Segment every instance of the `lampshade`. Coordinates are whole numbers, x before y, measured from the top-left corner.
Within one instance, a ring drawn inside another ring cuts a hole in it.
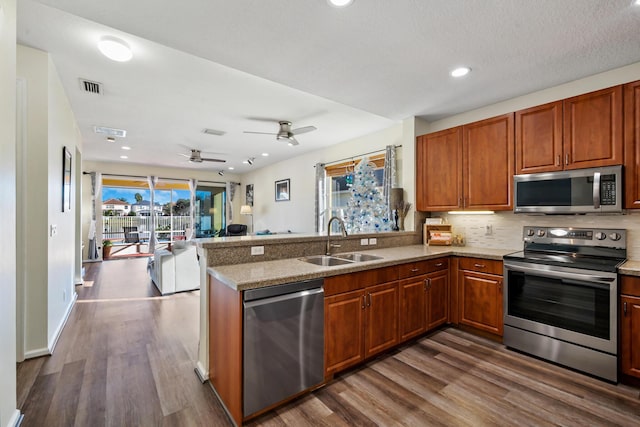
[[[252,215],[252,207],[249,205],[242,205],[240,210],[240,214],[243,215]]]

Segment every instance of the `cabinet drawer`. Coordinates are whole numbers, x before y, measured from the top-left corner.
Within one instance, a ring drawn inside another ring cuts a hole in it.
[[[640,277],[631,276],[627,276],[623,275],[621,278],[621,284],[620,293],[626,295],[640,297]]]
[[[335,295],[345,292],[362,289],[368,286],[395,281],[398,277],[398,266],[388,267],[335,276],[324,278],[324,284],[325,296]]]
[[[464,257],[459,259],[459,270],[467,270],[480,272],[494,274],[502,276],[503,274],[503,265],[502,261],[482,259],[480,258],[468,258]]]
[[[403,264],[399,266],[399,278],[401,279],[408,278],[440,270],[448,269],[449,265],[449,258],[438,258],[436,259],[426,260]]]

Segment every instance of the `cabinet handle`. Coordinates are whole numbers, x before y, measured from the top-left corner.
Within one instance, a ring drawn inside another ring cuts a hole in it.
[[[426,293],[427,289],[427,279],[425,279],[423,280],[424,284],[424,290]]]
[[[427,283],[427,289],[430,289],[431,287],[431,278],[428,278],[426,279]]]
[[[479,268],[485,268],[486,266],[487,265],[475,263],[474,266],[474,267]]]
[[[410,271],[413,273],[420,271],[418,268],[412,268]]]
[[[362,309],[365,309],[366,305],[366,296],[364,295],[362,295]]]
[[[372,298],[371,300],[371,295],[369,292],[368,297],[368,302],[367,307],[370,307],[371,306]]]
[[[625,317],[627,314],[627,302],[624,302],[623,305],[623,310]]]
[[[434,266],[439,267],[443,266],[443,264],[441,261],[440,263],[438,263]]]
[[[569,153],[565,154],[565,164],[568,165],[569,165]]]
[[[463,199],[461,196],[459,199],[458,207],[464,207],[463,204]]]
[[[499,281],[498,284],[498,289],[499,293],[502,293],[502,281]]]
[[[560,166],[561,164],[561,155],[558,155],[556,161],[556,166]]]

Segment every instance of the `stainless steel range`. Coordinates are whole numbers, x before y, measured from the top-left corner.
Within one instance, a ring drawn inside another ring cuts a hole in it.
[[[504,256],[505,293],[504,298],[504,345],[617,383],[618,351],[617,333],[618,267],[626,258],[626,231],[619,229],[594,229],[563,227],[543,227],[527,226],[523,228],[524,251]]]

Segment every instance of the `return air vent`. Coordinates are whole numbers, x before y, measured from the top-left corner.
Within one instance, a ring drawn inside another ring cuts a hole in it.
[[[97,82],[92,81],[80,78],[80,85],[82,90],[88,93],[96,94],[98,95],[102,95],[102,84]]]

